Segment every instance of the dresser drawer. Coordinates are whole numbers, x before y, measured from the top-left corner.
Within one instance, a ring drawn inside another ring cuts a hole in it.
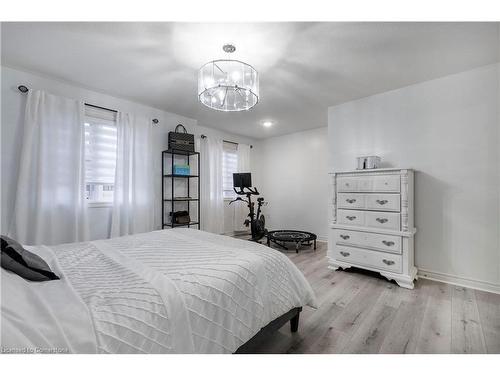
[[[363,176],[341,177],[337,177],[337,192],[391,192],[400,193],[400,175],[373,175],[371,176]]]
[[[385,212],[375,211],[365,211],[365,217],[364,221],[366,226],[369,227],[385,229],[392,230],[400,230],[400,214],[398,213]]]
[[[373,183],[371,177],[365,176],[356,176],[352,177],[339,177],[337,181],[337,188],[338,192],[368,192],[372,190]]]
[[[339,177],[337,180],[337,190],[340,192],[348,192],[357,191],[359,190],[358,186],[360,181],[360,177]]]
[[[385,211],[400,211],[400,194],[367,194],[364,200],[367,209]]]
[[[354,210],[345,210],[339,209],[338,212],[337,219],[339,223],[349,225],[364,226],[365,224],[365,213],[364,211]]]
[[[398,255],[362,249],[355,248],[347,246],[336,245],[334,249],[334,257],[340,261],[359,265],[397,273],[402,273],[402,256]]]
[[[362,209],[366,207],[366,198],[365,194],[347,193],[338,193],[337,203],[339,208],[356,209]]]
[[[338,207],[342,209],[363,209],[383,211],[394,211],[399,212],[400,208],[400,194],[377,194],[369,193],[365,194],[361,193],[338,193],[337,202]]]
[[[379,176],[371,176],[372,182],[372,191],[377,192],[400,192],[400,175],[381,175]]]
[[[336,245],[348,245],[358,247],[363,247],[398,254],[402,254],[401,237],[398,236],[386,235],[374,233],[335,229],[334,231],[333,238]]]

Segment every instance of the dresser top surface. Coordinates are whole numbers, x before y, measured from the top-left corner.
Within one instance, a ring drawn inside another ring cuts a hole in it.
[[[354,170],[334,171],[328,173],[331,174],[348,174],[357,173],[361,174],[366,173],[388,172],[407,171],[413,171],[413,169],[409,168],[373,168],[375,169]]]

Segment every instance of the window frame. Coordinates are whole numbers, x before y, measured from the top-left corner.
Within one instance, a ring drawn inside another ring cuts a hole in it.
[[[87,183],[87,162],[90,162],[87,158],[87,130],[85,124],[90,123],[102,125],[116,127],[117,126],[116,119],[117,112],[109,109],[102,108],[87,104],[85,104],[84,111],[84,126],[85,158],[85,200],[88,208],[96,208],[113,207],[113,199],[109,200],[91,200],[87,199],[87,185],[113,185],[113,198],[114,196],[114,192],[115,180],[111,183]],[[116,171],[116,158],[115,160],[114,168]],[[116,142],[117,144],[117,137]]]

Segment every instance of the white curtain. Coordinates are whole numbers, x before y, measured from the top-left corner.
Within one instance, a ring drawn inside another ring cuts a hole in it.
[[[114,198],[111,226],[111,237],[150,231],[154,229],[154,200],[152,148],[152,128],[150,119],[119,112],[117,116],[117,155]]]
[[[219,234],[224,232],[224,210],[223,187],[222,157],[223,155],[223,143],[222,139],[218,139],[211,137],[204,137],[200,143],[200,173],[201,195],[201,229],[210,232]]]
[[[84,241],[88,239],[87,215],[85,198],[84,139],[83,102],[56,96],[37,90],[28,94],[25,114],[23,140],[16,199],[9,235],[24,244],[33,245],[45,244],[50,245],[68,242]]]
[[[237,169],[238,173],[251,173],[250,158],[250,153],[251,147],[248,145],[239,143],[237,151],[238,158],[238,167]],[[244,226],[244,222],[247,218],[249,211],[248,207],[245,203],[241,202],[237,202],[235,205],[235,209],[234,220],[233,226],[235,231],[249,230],[249,228]]]

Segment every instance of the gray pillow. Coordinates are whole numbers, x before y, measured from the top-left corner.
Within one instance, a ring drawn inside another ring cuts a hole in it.
[[[42,281],[57,280],[60,278],[53,273],[48,265],[41,257],[26,250],[16,241],[6,236],[1,235],[1,267],[14,273],[30,281]]]

